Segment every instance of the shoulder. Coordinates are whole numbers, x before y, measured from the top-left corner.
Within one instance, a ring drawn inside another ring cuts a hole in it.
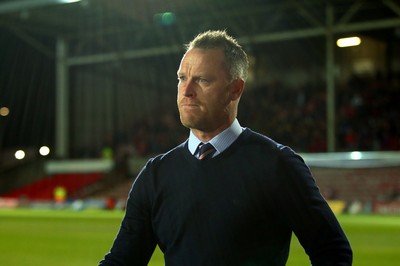
[[[280,153],[285,154],[294,154],[295,152],[289,147],[282,144],[267,136],[254,131],[248,128],[246,128],[241,135],[241,137],[239,140],[243,144],[251,146],[259,147],[259,148],[264,150],[264,152],[270,152],[280,154]]]
[[[145,168],[153,168],[165,163],[172,164],[179,163],[183,157],[187,156],[187,153],[189,153],[187,146],[187,140],[179,145],[168,151],[151,158],[146,162]]]
[[[246,128],[238,141],[239,146],[244,146],[244,152],[255,154],[259,157],[272,163],[277,163],[281,166],[286,166],[296,164],[302,165],[303,168],[305,165],[303,158],[290,147],[280,143],[269,137],[254,131],[248,128]]]
[[[161,154],[160,154],[147,160],[147,161],[144,165],[141,170],[138,174],[134,182],[134,186],[141,186],[145,184],[151,185],[161,176],[163,176],[159,174],[164,173],[171,172],[172,169],[179,169],[179,165],[185,157],[185,149],[189,154],[189,152],[186,146],[187,141],[166,152]]]

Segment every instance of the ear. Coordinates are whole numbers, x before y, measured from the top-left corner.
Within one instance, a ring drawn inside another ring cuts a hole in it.
[[[231,84],[231,100],[234,101],[238,100],[241,96],[243,92],[245,84],[245,83],[243,79],[238,78],[238,79],[233,80]]]

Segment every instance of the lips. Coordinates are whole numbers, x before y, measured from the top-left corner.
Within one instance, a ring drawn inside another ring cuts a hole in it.
[[[188,108],[193,107],[197,107],[200,105],[194,104],[183,104],[180,106],[185,107],[190,107]]]
[[[184,102],[180,104],[181,108],[195,108],[200,106],[199,103],[188,102]]]

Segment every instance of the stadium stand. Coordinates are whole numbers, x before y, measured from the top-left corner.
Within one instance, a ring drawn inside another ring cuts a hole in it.
[[[50,176],[47,176],[37,181],[14,190],[8,193],[3,194],[2,196],[8,198],[19,198],[24,197],[30,200],[53,200],[54,196],[54,191],[56,187],[64,187],[69,195],[74,195],[78,191],[84,187],[88,186],[99,181],[103,177],[103,173],[67,173],[63,174],[58,174]]]
[[[325,198],[331,203],[332,207],[341,211],[387,213],[400,213],[400,151],[387,151],[385,152],[347,152],[325,153],[300,153],[315,176],[317,184]],[[112,160],[97,159],[89,160],[65,160],[47,161],[43,166],[44,178],[17,189],[1,194],[0,201],[4,205],[18,206],[19,204],[6,199],[28,199],[34,202],[38,200],[53,201],[53,189],[58,186],[64,186],[68,192],[68,197],[71,204],[76,200],[91,201],[97,201],[96,206],[114,206],[118,203],[123,206],[135,177],[149,158],[145,156],[139,157],[135,156],[128,161],[129,172],[121,176]]]
[[[247,88],[241,100],[238,117],[241,124],[260,132],[302,153],[327,152],[326,134],[326,104],[325,85],[323,81],[307,84],[300,87],[286,85],[278,81],[272,81],[267,84]],[[338,84],[336,100],[336,151],[340,152],[351,151],[381,151],[400,150],[400,110],[397,104],[400,99],[400,73],[384,76],[378,73],[374,76],[362,76],[354,75],[348,80]],[[121,148],[128,150],[135,156],[149,156],[163,152],[182,142],[187,136],[187,130],[181,126],[174,101],[170,105],[160,107],[132,123],[131,129],[125,131],[107,132],[108,145],[118,154]],[[101,147],[89,147],[79,149],[71,156],[84,159],[87,155],[101,157]]]

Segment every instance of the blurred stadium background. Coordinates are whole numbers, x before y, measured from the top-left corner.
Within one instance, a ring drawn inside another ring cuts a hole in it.
[[[210,29],[224,29],[239,40],[250,56],[250,76],[239,110],[239,120],[242,125],[261,132],[294,149],[302,155],[314,174],[321,191],[338,215],[342,213],[400,216],[400,0],[305,0],[301,1],[283,0],[216,1],[202,0],[0,0],[0,209],[111,209],[122,210],[133,179],[149,157],[167,150],[186,139],[188,131],[180,125],[175,104],[176,94],[176,71],[183,52],[183,45],[200,32]],[[351,37],[357,41],[348,47],[337,40]],[[400,240],[395,244],[400,248]]]

